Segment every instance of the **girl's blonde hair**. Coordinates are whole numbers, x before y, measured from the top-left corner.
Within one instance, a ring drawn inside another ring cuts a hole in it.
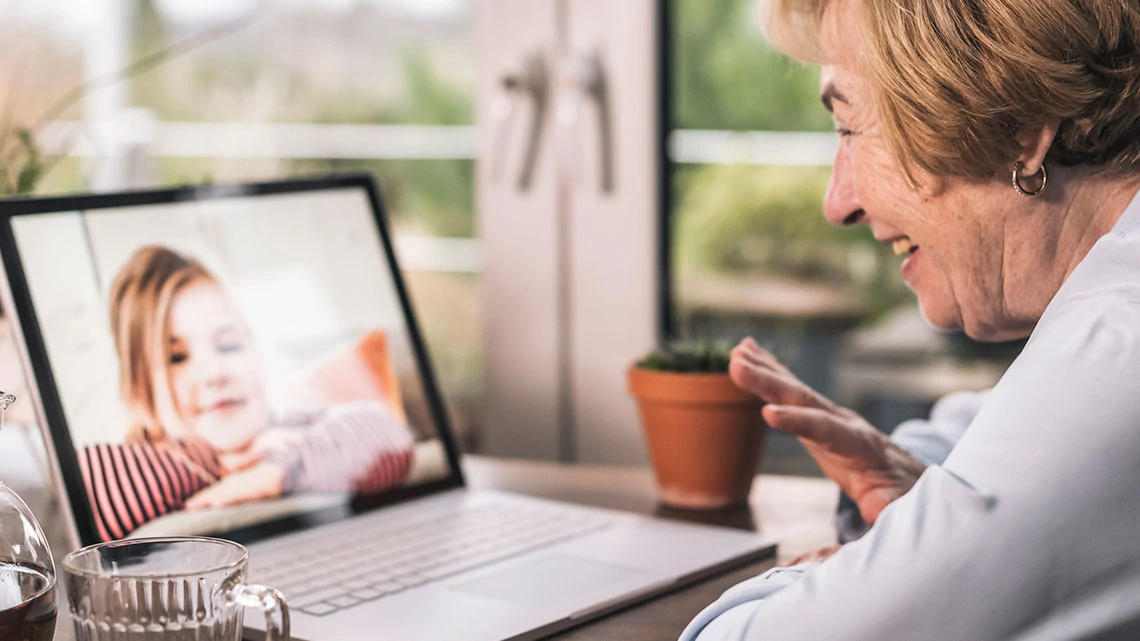
[[[216,283],[215,277],[198,262],[162,246],[147,246],[136,251],[118,273],[112,285],[109,300],[110,322],[120,366],[120,385],[121,395],[131,414],[131,424],[126,439],[128,443],[153,442],[165,439],[169,427],[181,424],[170,385],[169,368],[171,354],[168,315],[173,297],[186,285],[201,279]]]
[[[1056,118],[1062,123],[1047,158],[1060,164],[1092,166],[1104,171],[1131,173],[1140,169],[1140,7],[1135,0],[1039,0],[1031,3],[1002,0],[847,0],[859,2],[859,23],[844,27],[860,30],[866,45],[860,62],[871,78],[873,99],[884,135],[909,175],[915,167],[934,175],[990,177],[998,167],[1009,166],[1024,151],[1017,134],[1040,127]],[[799,59],[819,63],[855,53],[825,51],[820,35],[824,14],[832,0],[770,0],[765,24],[772,43]]]

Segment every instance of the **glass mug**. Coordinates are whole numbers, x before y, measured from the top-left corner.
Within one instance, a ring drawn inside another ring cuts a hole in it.
[[[266,616],[268,641],[289,640],[289,610],[282,595],[276,589],[244,583],[249,554],[243,546],[226,540],[197,537],[177,537],[127,540],[93,545],[70,554],[62,561],[67,580],[71,616],[75,627],[77,641],[240,641],[244,607],[254,607],[263,610]]]

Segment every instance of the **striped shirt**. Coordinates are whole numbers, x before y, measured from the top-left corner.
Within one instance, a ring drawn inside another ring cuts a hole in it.
[[[274,421],[274,428],[299,430],[298,438],[267,451],[263,459],[279,464],[286,471],[283,491],[375,493],[403,482],[412,466],[414,438],[409,428],[377,402],[360,402],[312,411],[296,410]],[[216,482],[224,473],[216,451],[200,439],[170,439],[160,443],[87,445],[79,454],[79,463],[100,540],[106,541],[124,538],[141,525],[182,507],[187,499]]]

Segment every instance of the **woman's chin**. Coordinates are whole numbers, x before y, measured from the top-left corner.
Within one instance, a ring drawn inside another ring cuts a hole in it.
[[[948,305],[941,301],[932,301],[925,299],[920,293],[919,298],[919,306],[922,317],[929,326],[938,331],[948,333],[956,333],[964,330],[961,316],[956,306]]]

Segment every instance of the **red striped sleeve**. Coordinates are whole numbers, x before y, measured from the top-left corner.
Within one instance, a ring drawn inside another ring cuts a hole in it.
[[[162,489],[155,472],[151,465],[147,452],[148,448],[136,443],[131,448],[132,455],[139,469],[146,488],[145,496],[152,505],[155,513],[153,518],[167,513],[168,508],[163,499]]]
[[[210,483],[193,468],[191,456],[176,443],[157,447],[149,444],[99,444],[86,447],[80,454],[80,464],[99,537],[103,540],[121,539],[143,524],[180,507],[186,498]],[[204,462],[216,459],[210,453],[198,451]]]
[[[124,536],[138,526],[132,521],[120,488],[123,482],[121,471],[115,466],[111,452],[113,446],[101,444],[97,448],[103,472],[111,507],[115,516],[122,527],[123,535]]]
[[[203,441],[194,438],[193,440],[177,441],[177,444],[190,459],[208,473],[216,478],[220,478],[223,474],[217,454],[213,448]]]
[[[100,478],[93,475],[91,468],[92,464],[90,448],[84,448],[79,455],[81,472],[85,483],[89,504],[96,526],[97,534],[101,541],[109,541],[113,539],[108,529],[102,513],[102,506],[96,496],[96,485],[102,482]]]
[[[178,467],[171,459],[169,452],[162,450],[157,450],[156,454],[166,473],[167,477],[171,484],[173,499],[172,507],[179,510],[186,498],[190,495],[187,491],[183,478],[179,473]]]
[[[87,450],[92,472],[93,486],[96,499],[96,510],[98,515],[104,523],[111,539],[121,538],[126,535],[123,528],[119,523],[118,518],[115,513],[110,496],[109,483],[100,452],[100,446],[92,446]]]
[[[151,498],[151,491],[146,482],[140,468],[138,454],[135,446],[126,446],[119,451],[124,459],[130,478],[135,502],[142,511],[136,518],[141,522],[153,520],[158,515]]]
[[[132,529],[148,520],[143,513],[141,495],[145,494],[145,488],[136,487],[135,478],[131,473],[129,462],[129,455],[126,446],[111,448],[112,460],[119,480],[118,489],[133,524]]]
[[[165,500],[164,503],[167,509],[177,509],[179,506],[175,499],[173,483],[166,468],[154,447],[148,445],[143,447],[147,462],[154,473],[162,492],[162,496]]]

